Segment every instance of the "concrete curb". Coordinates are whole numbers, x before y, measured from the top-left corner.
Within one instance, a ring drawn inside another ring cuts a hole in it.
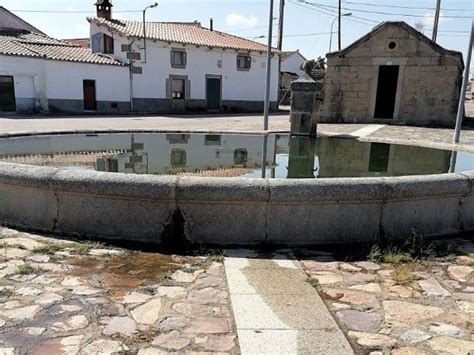
[[[371,241],[381,238],[402,238],[410,235],[412,229],[425,236],[440,236],[474,230],[474,172],[411,177],[297,180],[278,180],[175,177],[166,177],[88,172],[72,172],[62,169],[5,163],[0,163],[0,223],[29,229],[64,234],[117,239],[129,241],[159,243],[167,236],[179,242],[185,238],[192,242],[219,245],[251,245],[268,244],[297,246],[340,242]]]

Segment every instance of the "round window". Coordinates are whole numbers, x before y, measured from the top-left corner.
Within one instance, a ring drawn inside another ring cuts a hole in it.
[[[388,46],[390,50],[391,48],[392,50],[396,48],[397,44],[395,43],[397,42],[391,41]]]

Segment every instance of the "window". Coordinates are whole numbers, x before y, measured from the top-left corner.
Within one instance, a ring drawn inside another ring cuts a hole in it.
[[[243,148],[238,149],[234,150],[234,164],[238,165],[247,163],[248,157],[247,149]]]
[[[104,34],[104,53],[107,54],[113,54],[114,52],[114,39],[110,36]]]
[[[206,135],[205,138],[205,145],[221,145],[221,136],[219,135]]]
[[[171,164],[173,167],[180,166],[185,166],[186,164],[186,151],[182,149],[172,149],[171,154]]]
[[[171,83],[172,87],[172,99],[184,99],[185,97],[185,80],[183,79],[172,79]]]
[[[185,68],[186,66],[186,52],[181,50],[172,50],[171,53],[171,66],[174,68]]]
[[[187,144],[190,137],[190,135],[188,134],[167,134],[166,137],[170,144]]]
[[[238,55],[237,58],[237,69],[240,70],[249,70],[251,67],[251,57],[248,55]]]

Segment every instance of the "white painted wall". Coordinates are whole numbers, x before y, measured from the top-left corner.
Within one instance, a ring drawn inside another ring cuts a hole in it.
[[[13,76],[14,78],[14,84],[15,96],[17,100],[17,105],[19,109],[33,109],[42,105],[47,110],[47,93],[45,89],[45,61],[41,59],[27,58],[25,57],[9,56],[0,55],[0,75]],[[32,100],[31,107],[24,107],[20,104],[27,99]]]
[[[301,76],[304,74],[304,71],[300,69],[301,64],[304,63],[305,59],[299,52],[295,52],[284,60],[281,64],[281,71],[284,72],[290,72],[295,73]]]
[[[83,80],[96,80],[96,99],[99,101],[130,101],[129,84],[129,76],[128,67],[123,67],[107,65],[100,65],[71,62],[46,60],[46,65],[48,96],[51,99],[68,99],[83,100]]]
[[[15,96],[18,104],[24,99],[34,99],[35,104],[31,109],[41,106],[47,111],[47,99],[68,99],[83,100],[83,79],[96,80],[96,97],[98,101],[122,101],[126,102],[130,100],[128,67],[123,67],[51,60],[14,56],[0,56],[0,75],[14,76],[15,90]]]
[[[134,75],[134,98],[166,98],[166,80],[170,75],[187,75],[191,82],[190,99],[206,99],[206,75],[222,75],[222,100],[231,100],[263,101],[264,95],[266,68],[265,69],[266,53],[251,52],[252,62],[250,71],[237,71],[236,57],[239,51],[231,50],[224,50],[217,48],[211,50],[207,47],[198,47],[190,45],[174,44],[158,41],[147,40],[147,63],[135,62],[135,66],[143,66],[143,75]],[[114,57],[127,63],[126,54],[121,52],[121,44],[129,44],[131,40],[110,31],[104,27],[91,23],[91,35],[101,32],[113,37],[115,50]],[[172,68],[170,61],[170,52],[172,48],[185,48],[187,53],[187,65],[185,69]],[[270,97],[271,101],[277,101],[278,71],[278,56],[275,55],[272,60],[271,93]],[[142,60],[144,59],[143,52],[143,40],[136,40],[133,46],[134,51],[142,53]],[[222,67],[218,67],[218,61],[222,61]]]

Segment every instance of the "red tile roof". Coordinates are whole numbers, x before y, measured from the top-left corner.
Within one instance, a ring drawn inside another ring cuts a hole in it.
[[[88,38],[77,38],[75,39],[65,39],[65,41],[67,41],[73,44],[83,48],[90,48],[90,39]]]
[[[213,31],[207,28],[203,27],[197,22],[146,22],[145,28],[146,30],[146,36],[148,39],[201,46],[230,49],[252,51],[266,52],[267,46],[263,44],[215,30]],[[143,23],[138,21],[107,20],[103,18],[88,18],[88,22],[93,22],[100,26],[105,26],[111,30],[130,37],[136,37],[143,38]],[[277,52],[277,49],[273,49],[272,52]]]
[[[22,56],[76,62],[95,64],[120,65],[124,64],[107,55],[92,53],[90,49],[81,47],[66,41],[51,38],[45,35],[23,31],[0,31],[0,55]]]

